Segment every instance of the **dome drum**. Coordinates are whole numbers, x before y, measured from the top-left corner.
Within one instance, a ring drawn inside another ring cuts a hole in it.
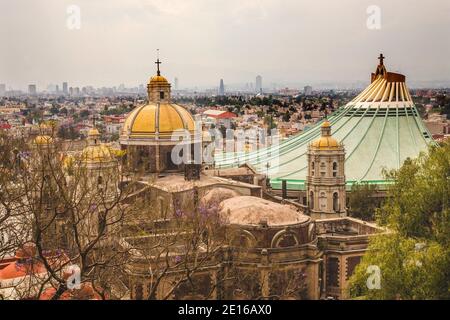
[[[126,156],[123,158],[124,164],[128,171],[152,173],[167,172],[179,172],[184,170],[184,164],[175,164],[172,160],[172,155],[173,145],[125,145],[121,148],[127,151]]]
[[[240,196],[227,199],[221,202],[219,215],[227,231],[227,238],[232,246],[251,248],[275,248],[294,247],[310,243],[314,240],[313,225],[311,218],[303,214],[290,206],[275,203],[260,198],[249,196]]]

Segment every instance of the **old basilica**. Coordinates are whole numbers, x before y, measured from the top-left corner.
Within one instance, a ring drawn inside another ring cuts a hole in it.
[[[196,127],[193,117],[184,107],[171,102],[171,86],[161,74],[158,60],[157,74],[150,78],[148,85],[148,103],[137,107],[127,116],[120,137],[121,148],[127,152],[122,164],[128,172],[142,172],[140,182],[142,189],[135,197],[148,199],[159,216],[159,223],[149,226],[149,232],[163,235],[178,212],[192,212],[199,215],[199,207],[211,207],[212,202],[220,217],[220,232],[213,236],[221,248],[216,248],[217,254],[206,257],[206,261],[199,270],[192,274],[192,284],[173,286],[186,270],[174,268],[159,280],[167,284],[160,285],[155,291],[153,283],[159,278],[149,271],[149,264],[153,264],[153,268],[161,268],[160,257],[149,261],[148,256],[153,252],[140,252],[129,265],[130,299],[248,299],[265,298],[294,299],[347,298],[347,282],[367,248],[369,236],[382,231],[375,225],[346,216],[345,160],[345,146],[332,137],[332,126],[328,121],[322,122],[322,136],[308,146],[307,206],[297,204],[271,194],[267,187],[266,177],[247,164],[232,168],[219,169],[210,164],[189,162],[174,163],[171,156],[173,150],[179,142],[171,138],[177,130],[185,130],[191,138],[188,150],[204,147],[209,141],[206,134],[195,134]],[[137,242],[148,241],[154,236],[137,236],[130,235],[122,241],[131,245]],[[173,249],[174,256],[181,254],[178,247]]]
[[[346,213],[346,146],[333,137],[332,122],[325,119],[320,125],[320,136],[307,145],[307,172],[304,190],[287,193],[286,183],[282,183],[281,193],[273,190],[266,175],[249,163],[224,167],[202,158],[212,142],[210,135],[204,132],[187,109],[171,101],[171,86],[161,72],[158,58],[156,75],[150,78],[148,85],[148,103],[137,107],[128,114],[120,134],[120,157],[108,146],[100,142],[100,132],[94,127],[89,132],[86,146],[78,155],[93,185],[111,194],[134,179],[136,183],[134,190],[124,201],[124,205],[145,207],[131,226],[114,242],[115,250],[127,250],[131,253],[126,266],[126,299],[344,299],[348,297],[348,281],[368,247],[369,237],[384,231],[373,224],[349,217]],[[68,240],[64,238],[64,222],[62,217],[44,238],[52,249],[68,247]],[[50,133],[43,129],[34,142],[36,149],[44,156],[54,143]],[[87,241],[105,227],[100,215],[94,210],[89,218]],[[129,181],[107,181],[119,171],[127,176]],[[63,161],[70,162],[68,155]]]

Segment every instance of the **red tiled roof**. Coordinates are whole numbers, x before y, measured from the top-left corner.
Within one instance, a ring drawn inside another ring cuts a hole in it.
[[[102,300],[102,297],[95,291],[90,283],[82,283],[80,289],[74,289],[65,291],[60,297],[59,300]],[[56,288],[47,288],[40,296],[39,300],[49,300],[53,297],[56,292]]]
[[[18,260],[11,263],[4,268],[0,270],[0,280],[6,280],[10,279],[19,278],[32,274],[38,274],[47,271],[42,263],[22,263]]]

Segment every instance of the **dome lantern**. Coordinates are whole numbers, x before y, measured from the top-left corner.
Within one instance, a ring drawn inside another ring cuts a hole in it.
[[[157,60],[155,63],[157,66],[157,74],[151,78],[147,86],[148,96],[149,103],[153,102],[154,103],[170,103],[171,86],[165,77],[161,76],[160,67],[161,62],[159,58],[159,48],[158,50],[158,55]]]
[[[159,49],[156,62],[157,68],[156,75],[151,77],[147,86],[148,92],[148,104],[136,108],[128,115],[121,132],[121,144],[140,144],[145,139],[145,144],[152,144],[162,142],[160,141],[170,142],[174,131],[182,129],[188,130],[192,137],[194,133],[194,120],[189,111],[179,105],[171,103],[171,86],[167,79],[161,75],[160,66],[162,63],[159,58]]]
[[[312,148],[322,150],[333,150],[341,148],[339,143],[336,139],[332,137],[331,132],[331,126],[329,121],[325,120],[321,127],[321,136],[318,140],[314,141],[311,145]]]

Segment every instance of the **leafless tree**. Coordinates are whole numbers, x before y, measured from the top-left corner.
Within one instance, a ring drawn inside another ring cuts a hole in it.
[[[35,250],[29,258],[32,265],[43,265],[46,273],[30,272],[30,277],[34,276],[33,287],[40,286],[32,297],[38,298],[45,292],[55,292],[49,297],[56,300],[72,288],[69,280],[79,275],[82,284],[89,283],[104,298],[114,296],[113,285],[123,274],[128,252],[118,245],[124,221],[133,207],[123,203],[125,198],[134,190],[134,182],[122,175],[119,167],[114,165],[114,159],[108,159],[108,163],[97,162],[94,167],[82,156],[68,158],[62,153],[57,143],[32,144],[29,148],[24,141],[13,142],[3,133],[0,138],[2,176],[0,180],[1,196],[0,227],[2,237],[8,239],[1,242],[0,253],[12,253],[26,243],[34,246]],[[77,274],[67,274],[71,270]],[[76,289],[78,284],[74,283]]]

